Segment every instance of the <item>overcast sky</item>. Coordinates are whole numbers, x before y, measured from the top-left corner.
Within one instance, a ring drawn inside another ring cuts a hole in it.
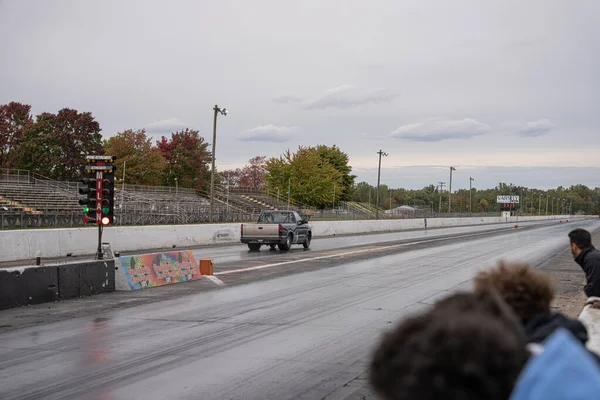
[[[230,112],[218,121],[217,164],[220,169],[238,166],[255,155],[276,156],[299,145],[336,144],[349,154],[358,179],[376,183],[378,149],[390,154],[382,160],[382,182],[393,186],[420,187],[449,179],[449,165],[455,165],[454,188],[468,187],[471,175],[478,187],[494,187],[499,181],[542,188],[580,183],[600,187],[600,0],[489,0],[368,0],[212,0],[112,0],[96,1],[74,0],[0,0],[0,103],[15,101],[31,104],[35,113],[69,107],[92,112],[101,124],[105,138],[125,129],[145,128],[156,137],[184,127],[197,128],[208,141],[212,141],[212,108],[216,103]]]

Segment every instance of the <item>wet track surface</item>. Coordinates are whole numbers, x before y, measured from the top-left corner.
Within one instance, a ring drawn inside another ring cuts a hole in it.
[[[367,245],[378,245],[406,240],[428,239],[482,232],[495,231],[501,229],[512,228],[514,224],[495,224],[490,225],[446,228],[397,232],[321,238],[316,238],[312,241],[310,251],[314,252],[323,251],[329,251]],[[193,251],[196,259],[205,258],[212,258],[216,265],[228,265],[240,262],[261,260],[267,262],[278,262],[286,259],[289,253],[282,253],[278,251],[270,251],[268,246],[263,246],[260,252],[250,252],[245,244],[216,247],[201,248]],[[519,223],[520,226],[556,225],[556,221],[531,222]],[[293,245],[291,252],[296,253],[305,251],[301,245]]]
[[[468,286],[474,272],[502,258],[522,260],[537,265],[566,247],[568,231],[576,227],[599,228],[600,222],[592,221],[563,224],[537,224],[525,229],[497,231],[455,240],[423,241],[434,239],[435,233],[465,236],[481,228],[496,229],[500,227],[473,227],[424,232],[411,232],[315,240],[311,251],[250,253],[235,246],[196,250],[231,268],[280,262],[286,258],[304,257],[306,268],[318,263],[332,265],[302,273],[262,280],[61,322],[22,329],[0,334],[0,399],[239,399],[323,399],[364,372],[370,352],[382,332],[403,316],[424,308],[437,297]],[[372,244],[360,257],[342,256],[335,265],[328,259],[313,259],[333,249],[331,245],[353,241]],[[417,238],[421,243],[381,249],[389,235],[388,243]]]

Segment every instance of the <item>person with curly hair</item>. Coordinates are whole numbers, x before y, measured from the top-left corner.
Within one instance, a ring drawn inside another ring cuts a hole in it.
[[[535,269],[526,263],[500,261],[495,267],[480,272],[473,278],[473,288],[475,293],[488,291],[492,289],[499,293],[520,319],[525,329],[529,342],[541,343],[560,327],[567,329],[584,345],[588,340],[588,335],[586,327],[579,320],[571,319],[560,313],[552,311],[550,307],[555,293],[554,286],[549,276],[545,273]]]
[[[499,296],[494,296],[489,293],[459,293],[438,301],[430,311],[406,319],[384,337],[373,356],[370,365],[369,378],[372,386],[380,398],[387,400],[417,399],[421,400],[446,399],[469,400],[481,399],[492,400],[508,400],[522,369],[529,357],[525,335],[516,317]]]

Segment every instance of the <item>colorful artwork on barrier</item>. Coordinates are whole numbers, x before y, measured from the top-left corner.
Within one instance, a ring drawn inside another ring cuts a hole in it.
[[[201,274],[198,265],[194,257],[193,251],[183,251],[145,254],[119,257],[126,277],[132,290],[136,290],[201,279]]]

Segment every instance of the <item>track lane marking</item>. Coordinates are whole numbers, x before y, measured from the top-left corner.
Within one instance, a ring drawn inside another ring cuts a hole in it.
[[[223,275],[258,270],[270,268],[278,266],[286,265],[319,260],[371,252],[383,251],[391,249],[405,247],[418,244],[429,243],[452,239],[457,239],[469,237],[480,236],[491,233],[492,232],[479,232],[479,233],[455,236],[449,236],[433,239],[423,240],[414,242],[383,246],[367,249],[357,250],[329,255],[314,257],[269,264],[260,265],[256,266],[238,269],[221,271],[215,272],[214,275]],[[504,231],[511,231],[515,229],[511,228],[504,228],[502,229],[495,230],[495,232]]]
[[[220,286],[222,286],[226,284],[221,280],[213,275],[204,275],[202,276],[210,280],[216,284]]]

